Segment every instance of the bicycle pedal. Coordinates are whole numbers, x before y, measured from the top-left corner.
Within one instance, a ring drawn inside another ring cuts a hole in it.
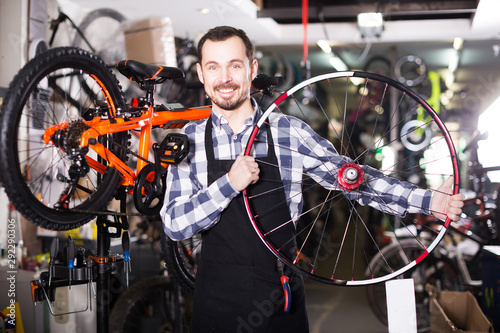
[[[185,134],[173,133],[169,133],[161,143],[159,149],[159,155],[161,163],[173,164],[177,164],[181,162],[185,158],[189,152],[189,140]]]

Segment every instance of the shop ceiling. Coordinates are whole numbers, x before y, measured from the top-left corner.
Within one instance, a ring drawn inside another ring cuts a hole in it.
[[[429,68],[445,76],[454,51],[453,42],[457,36],[464,39],[452,89],[455,93],[448,109],[480,112],[500,95],[500,22],[498,15],[500,8],[500,0],[444,0],[438,1],[416,0],[309,0],[307,34],[308,56],[314,73],[334,70],[327,60],[332,56],[321,51],[316,42],[320,40],[329,40],[335,54],[339,55],[352,70],[362,68],[365,61],[374,55],[384,55],[393,61],[402,55],[413,54],[422,58]],[[176,36],[194,38],[215,25],[232,25],[245,29],[258,48],[283,53],[297,64],[303,59],[304,27],[302,23],[302,0],[186,0],[182,1],[166,0],[106,0],[105,6],[117,9],[130,19],[138,19],[154,16],[167,16],[171,18]],[[383,14],[384,28],[379,36],[363,37],[357,23],[358,13],[378,12]],[[58,0],[64,10],[78,14],[103,6],[103,0]]]

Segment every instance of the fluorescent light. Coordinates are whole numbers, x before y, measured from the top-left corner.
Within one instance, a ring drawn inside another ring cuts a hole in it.
[[[451,89],[455,79],[455,76],[453,72],[448,72],[445,76],[445,84],[447,88]]]
[[[459,50],[461,50],[463,45],[463,38],[457,37],[454,40],[453,44],[453,48],[458,51]]]
[[[460,56],[459,51],[455,50],[454,49],[450,57],[448,68],[451,73],[454,73],[456,70],[458,66]]]
[[[332,49],[328,41],[326,40],[318,40],[317,43],[317,45],[321,48],[323,52],[327,53],[331,53],[332,51]]]
[[[348,68],[344,62],[337,56],[334,55],[334,56],[329,59],[330,64],[338,71],[344,71],[348,70]]]
[[[335,55],[332,51],[332,49],[329,43],[329,41],[325,40],[319,40],[318,39],[317,44],[323,51],[324,52],[330,55],[329,62],[333,68],[334,67],[337,71],[344,71],[348,70],[348,68],[346,64],[342,61],[342,59]]]

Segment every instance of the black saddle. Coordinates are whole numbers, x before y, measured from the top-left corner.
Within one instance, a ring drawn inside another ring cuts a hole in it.
[[[138,82],[140,84],[157,84],[165,82],[167,80],[172,80],[184,78],[184,74],[182,70],[175,67],[171,67],[152,65],[133,60],[122,60],[117,63],[116,67],[119,72],[131,80]]]

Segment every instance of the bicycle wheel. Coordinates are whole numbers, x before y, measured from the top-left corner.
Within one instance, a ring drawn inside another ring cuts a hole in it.
[[[434,240],[428,247],[422,244],[419,256],[404,264],[392,265],[385,276],[366,278],[364,272],[374,254],[379,253],[382,243],[376,231],[381,228],[389,232],[418,223],[426,224],[415,213],[419,211],[413,206],[403,210],[391,201],[395,188],[381,190],[379,180],[392,184],[398,183],[426,189],[435,189],[446,179],[452,175],[454,182],[453,194],[459,193],[458,160],[450,135],[442,121],[424,100],[400,83],[378,75],[360,72],[345,72],[321,75],[303,82],[278,97],[257,122],[245,150],[246,155],[262,152],[267,141],[266,129],[268,125],[273,135],[274,151],[289,149],[293,157],[287,160],[280,153],[277,166],[282,174],[285,198],[282,206],[296,208],[297,213],[291,210],[292,219],[288,221],[276,221],[274,226],[262,226],[258,219],[269,212],[254,213],[254,205],[271,193],[253,193],[251,185],[244,192],[246,210],[255,230],[269,250],[294,270],[320,282],[342,285],[364,285],[376,283],[398,276],[418,264],[433,250],[445,234],[450,219],[430,230],[437,234]],[[411,119],[419,106],[431,117],[420,129],[431,128],[433,137],[426,146],[416,151],[404,151],[398,132],[407,119]],[[383,213],[378,222],[370,218],[372,205]],[[304,129],[314,129],[315,135],[305,136]],[[369,89],[375,89],[379,93],[369,94]],[[369,98],[368,108],[364,98]],[[262,175],[260,181],[267,181]],[[406,109],[401,106],[413,106]]]
[[[88,127],[84,118],[96,112],[115,112],[124,105],[121,89],[115,77],[97,56],[75,48],[56,48],[39,55],[26,64],[10,84],[0,115],[1,134],[0,139],[0,166],[6,193],[14,206],[25,218],[42,227],[54,230],[65,230],[75,228],[89,221],[96,215],[92,212],[104,209],[116,192],[121,176],[114,168],[107,168],[105,163],[90,147],[80,147],[81,136]],[[99,136],[98,141],[113,152],[121,159],[127,158],[125,152],[111,143],[116,141],[123,146],[127,144],[127,132]],[[43,137],[52,126],[62,126],[45,141]],[[97,165],[97,170],[88,167],[91,160]],[[84,81],[91,90],[81,88]],[[73,191],[68,191],[70,182],[73,186]]]
[[[196,273],[200,259],[202,241],[202,237],[198,234],[188,239],[180,241],[174,241],[168,238],[163,231],[161,240],[162,250],[166,267],[169,274],[180,287],[189,294],[194,294],[195,279]]]
[[[441,290],[463,290],[462,280],[454,264],[446,257],[446,252],[439,254],[437,250],[432,252],[423,263],[415,268],[403,274],[402,278],[412,278],[415,285],[415,291],[417,322],[417,328],[418,332],[428,332],[430,329],[429,296],[425,290],[425,285],[429,283]],[[404,239],[397,243],[392,243],[381,250],[381,252],[374,257],[370,264],[370,268],[366,273],[376,277],[385,275],[387,267],[385,260],[398,266],[398,263],[406,262],[410,258],[414,258],[420,254],[421,246],[415,239]],[[386,295],[385,283],[380,283],[367,286],[367,295],[370,306],[373,312],[376,316],[383,324],[388,325]],[[439,250],[447,251],[439,246]]]
[[[378,56],[371,57],[366,63],[363,68],[364,73],[365,72],[372,73],[380,75],[387,77],[391,77],[391,63],[389,59],[383,56],[378,55]]]
[[[101,8],[92,11],[86,15],[78,27],[85,39],[77,32],[72,45],[98,54],[107,65],[114,66],[118,61],[126,59],[125,40],[123,30],[121,24],[126,19],[124,15],[114,9],[106,8]]]
[[[111,311],[109,319],[109,333],[146,332],[187,332],[188,326],[183,320],[180,314],[179,296],[175,288],[170,279],[164,276],[150,276],[135,283],[122,294],[116,302]]]
[[[79,24],[78,28],[81,34],[76,31],[72,46],[80,48],[96,54],[111,68],[113,72],[117,77],[127,100],[138,95],[142,92],[136,83],[127,79],[116,71],[115,64],[122,60],[127,59],[124,30],[122,24],[127,18],[115,9],[107,8],[98,8],[88,13]]]

